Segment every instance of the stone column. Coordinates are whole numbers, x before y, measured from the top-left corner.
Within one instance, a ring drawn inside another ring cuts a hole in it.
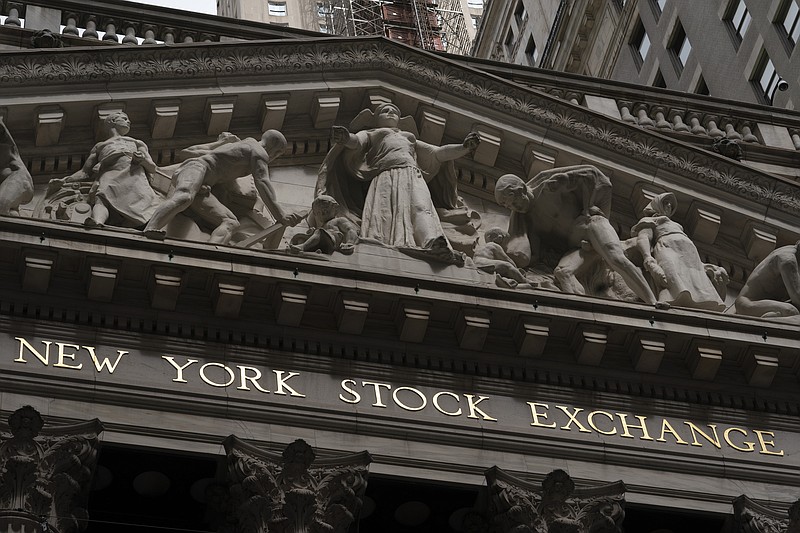
[[[265,451],[244,442],[231,435],[223,443],[227,453],[230,494],[230,511],[234,515],[231,521],[234,533],[249,533],[261,531],[288,533],[347,533],[349,526],[358,518],[367,482],[368,468],[371,458],[368,451],[316,461],[313,449],[303,440],[295,440],[281,454]]]
[[[800,533],[800,499],[792,504],[788,511],[788,517],[785,512],[781,512],[754,501],[743,494],[733,501],[733,514],[732,519],[723,530],[727,533]]]
[[[28,405],[14,412],[8,419],[8,428],[0,428],[0,531],[7,533],[73,533],[85,529],[87,517],[86,505],[97,458],[98,436],[103,429],[98,419],[84,423],[46,428],[40,414]]]
[[[575,483],[564,470],[555,470],[548,474],[539,486],[517,478],[495,467],[486,472],[488,488],[490,520],[497,525],[498,533],[509,533],[513,531],[528,531],[534,533],[547,533],[555,531],[566,531],[578,533],[621,533],[625,502],[624,496],[625,488],[623,481],[586,488],[576,488]]]

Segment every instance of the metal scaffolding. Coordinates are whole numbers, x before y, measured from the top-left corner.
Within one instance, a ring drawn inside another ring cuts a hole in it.
[[[469,54],[471,43],[466,27],[465,15],[461,7],[460,0],[325,0],[318,3],[320,17],[324,19],[324,25],[331,34],[354,36],[367,35],[381,35],[426,50],[444,51],[456,54]]]

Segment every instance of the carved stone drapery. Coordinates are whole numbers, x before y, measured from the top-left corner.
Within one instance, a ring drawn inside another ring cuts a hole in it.
[[[357,518],[366,486],[370,456],[366,451],[337,458],[315,461],[315,453],[305,441],[297,440],[289,445],[282,454],[263,451],[230,435],[224,443],[227,454],[232,509],[235,515],[235,531],[253,533],[346,533],[352,522]]]
[[[8,419],[9,431],[0,430],[0,530],[9,533],[51,531],[58,533],[71,533],[86,528],[86,502],[97,458],[98,434],[104,429],[97,419],[84,423],[43,429],[43,419],[37,411],[28,405],[14,412]]]
[[[726,533],[800,533],[800,499],[789,508],[788,517],[784,514],[754,501],[743,495],[733,501],[734,513],[729,525],[726,529]]]
[[[486,472],[489,494],[489,507],[494,525],[493,530],[500,533],[620,533],[625,513],[624,485],[622,481],[589,488],[577,488],[567,473],[562,470],[555,470],[546,476],[540,488],[517,478],[495,467]]]

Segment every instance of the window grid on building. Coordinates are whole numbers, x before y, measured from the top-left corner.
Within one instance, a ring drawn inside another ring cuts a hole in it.
[[[268,14],[271,16],[287,16],[287,3],[284,1],[276,1],[270,0],[268,3]]]
[[[530,36],[526,47],[525,52],[528,63],[532,66],[536,66],[538,59],[538,51],[534,40],[532,36]]]
[[[649,37],[640,19],[639,20],[633,33],[630,43],[632,47],[636,50],[637,54],[636,54],[640,68],[646,58],[650,48],[651,44]]]
[[[781,24],[785,31],[788,38],[793,45],[796,45],[800,39],[800,7],[795,0],[787,0],[786,4],[782,11]]]
[[[775,92],[780,78],[771,59],[764,52],[752,80],[760,87],[764,101],[771,104]]]
[[[743,0],[732,0],[728,13],[730,14],[727,20],[737,36],[739,41],[741,41],[750,25],[752,18]]]
[[[686,64],[691,51],[691,45],[682,26],[679,22],[673,35],[669,49],[671,50],[677,62],[678,70],[680,73]]]

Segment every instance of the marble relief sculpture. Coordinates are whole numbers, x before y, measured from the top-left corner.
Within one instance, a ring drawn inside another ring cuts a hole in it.
[[[33,198],[34,187],[32,178],[25,164],[21,158],[16,144],[1,117],[0,120],[0,215],[19,215],[18,209],[20,205],[30,202]]]
[[[240,178],[252,174],[258,194],[278,223],[287,226],[293,226],[300,222],[305,213],[286,212],[277,201],[277,197],[269,176],[269,162],[281,155],[287,146],[285,137],[277,130],[268,130],[263,134],[260,142],[252,138],[240,140],[234,136],[224,136],[212,144],[195,146],[189,151],[197,155],[186,160],[175,169],[172,178],[175,190],[155,211],[144,229],[144,233],[148,238],[163,239],[166,233],[163,229],[175,216],[191,207],[199,215],[216,226],[209,242],[226,244],[239,224],[237,217],[219,199],[215,194],[210,194],[215,186],[231,184]]]
[[[471,133],[459,144],[436,146],[420,141],[413,132],[415,127],[410,117],[401,118],[399,109],[394,104],[383,104],[373,112],[364,109],[351,123],[349,128],[334,126],[332,133],[333,146],[320,170],[315,196],[329,195],[348,211],[348,217],[361,227],[361,240],[396,248],[422,257],[454,264],[463,264],[465,255],[452,249],[444,230],[439,213],[467,210],[457,193],[457,184],[453,170],[446,163],[467,155],[475,149],[480,141],[477,134]]]
[[[674,213],[677,206],[675,195],[671,193],[663,193],[655,197],[644,209],[644,216],[632,229],[632,233],[636,239],[637,250],[642,254],[644,269],[650,276],[659,300],[677,306],[722,311],[725,307],[723,300],[725,287],[728,281],[727,273],[721,268],[703,263],[694,244],[684,232],[682,226],[670,218]]]
[[[559,258],[554,273],[556,283],[563,292],[577,294],[589,294],[593,292],[590,282],[606,265],[619,275],[639,299],[662,308],[669,305],[658,301],[640,269],[627,258],[620,239],[608,220],[611,204],[611,181],[598,169],[588,164],[543,171],[526,183],[513,174],[503,175],[495,185],[495,198],[500,205],[510,209],[508,256],[521,268],[537,266],[547,252],[555,252]]]
[[[104,126],[108,133],[108,138],[93,147],[83,167],[68,177],[50,181],[47,195],[51,202],[61,204],[83,200],[79,183],[91,182],[87,200],[92,211],[84,219],[84,224],[89,227],[102,226],[108,221],[113,225],[136,228],[145,225],[154,213],[160,198],[150,184],[151,176],[158,171],[145,143],[128,136],[131,124],[127,114],[119,112],[108,115],[104,120]],[[73,218],[62,214],[59,218]]]
[[[485,243],[478,246],[473,257],[474,266],[479,270],[495,274],[496,285],[506,288],[537,288],[540,284],[528,281],[525,271],[517,267],[505,251],[510,237],[508,233],[500,228],[489,228],[484,234]]]
[[[760,317],[800,324],[800,240],[793,245],[783,246],[773,251],[757,265],[745,283],[735,301],[735,312],[740,315]]]
[[[293,237],[288,249],[290,253],[297,254],[303,252],[318,252],[331,255],[335,250],[347,255],[354,253],[354,248],[359,238],[360,228],[343,214],[340,206],[333,198],[327,195],[319,195],[314,199],[308,220],[309,230],[304,234],[298,234]]]

